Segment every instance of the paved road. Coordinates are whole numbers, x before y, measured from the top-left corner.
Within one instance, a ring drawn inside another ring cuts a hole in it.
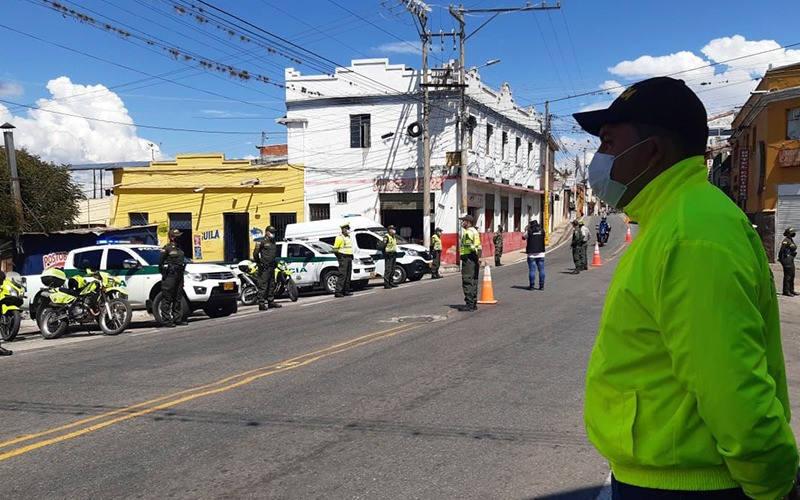
[[[468,314],[456,310],[462,299],[458,276],[407,284],[395,290],[372,289],[344,299],[315,295],[266,314],[250,309],[226,319],[196,319],[187,327],[163,331],[148,324],[116,337],[75,335],[55,341],[27,340],[10,344],[16,355],[2,360],[4,381],[0,407],[0,478],[5,498],[459,498],[594,498],[608,475],[608,467],[586,440],[581,417],[583,379],[605,292],[624,238],[618,221],[610,243],[602,252],[605,265],[573,277],[568,244],[547,256],[548,281],[546,291],[527,291],[527,269],[523,261],[493,269],[496,304]]]

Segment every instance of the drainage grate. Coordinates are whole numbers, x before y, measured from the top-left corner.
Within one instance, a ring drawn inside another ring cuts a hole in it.
[[[432,316],[408,316],[396,318],[396,322],[401,323],[423,323],[432,322],[436,319]]]

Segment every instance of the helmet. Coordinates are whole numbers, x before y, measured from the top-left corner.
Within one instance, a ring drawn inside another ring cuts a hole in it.
[[[786,228],[783,234],[785,236],[790,236],[790,234],[795,233],[796,233],[795,228],[791,227],[787,227],[789,228]]]
[[[267,227],[266,230],[267,231],[274,234],[276,232],[276,228],[275,227],[270,225],[270,226]]]
[[[249,260],[243,260],[237,264],[237,267],[240,271],[245,272],[250,272],[250,271],[253,267],[257,267],[257,265],[253,262]]]

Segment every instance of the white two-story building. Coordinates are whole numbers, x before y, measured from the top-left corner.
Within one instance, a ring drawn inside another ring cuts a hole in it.
[[[421,240],[423,235],[423,169],[421,72],[402,65],[391,65],[387,59],[353,60],[350,68],[337,68],[334,75],[303,75],[291,68],[286,70],[286,117],[278,121],[287,126],[288,162],[305,166],[305,212],[307,220],[325,219],[351,214],[367,216],[385,225],[394,224],[401,235],[412,240]],[[485,233],[484,243],[490,245],[490,233],[501,224],[506,232],[505,251],[522,247],[521,233],[532,219],[541,220],[542,194],[543,117],[532,108],[523,108],[515,104],[508,84],[495,91],[482,83],[475,69],[467,72],[466,103],[470,123],[466,129],[469,213],[476,217],[478,230]],[[431,221],[444,231],[444,262],[455,262],[461,200],[458,131],[459,92],[454,87],[431,88]],[[453,83],[443,74],[458,74],[452,62],[448,67],[432,69],[431,82]],[[484,247],[484,254],[494,250]]]

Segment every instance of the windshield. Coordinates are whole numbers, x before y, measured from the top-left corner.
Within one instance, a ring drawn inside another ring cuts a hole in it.
[[[366,230],[376,233],[381,239],[388,231],[385,228],[381,227],[376,228],[370,228]],[[395,237],[398,244],[408,244],[409,241],[402,237],[395,230]]]
[[[333,247],[325,242],[319,241],[317,242],[305,242],[307,246],[311,248],[320,253],[327,254],[333,253]]]
[[[161,249],[157,247],[139,247],[137,248],[133,248],[134,251],[146,261],[148,265],[157,265],[161,254]]]

